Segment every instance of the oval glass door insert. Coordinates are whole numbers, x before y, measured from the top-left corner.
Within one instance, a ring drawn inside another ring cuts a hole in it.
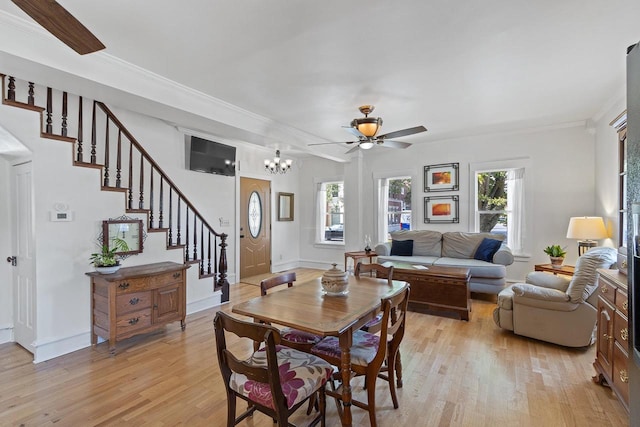
[[[249,200],[248,209],[248,224],[250,233],[253,238],[257,238],[259,235],[261,230],[262,214],[262,204],[258,192],[253,191],[250,196]]]

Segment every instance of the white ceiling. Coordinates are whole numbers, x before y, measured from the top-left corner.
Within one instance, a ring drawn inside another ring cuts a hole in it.
[[[605,107],[624,97],[625,48],[640,40],[640,1],[636,0],[541,0],[536,2],[517,0],[458,1],[409,0],[398,2],[376,0],[324,1],[257,0],[229,1],[193,0],[181,3],[173,0],[92,2],[84,0],[58,0],[107,46],[105,53],[269,121],[306,137],[279,142],[283,146],[305,151],[307,142],[352,140],[341,127],[360,115],[358,105],[375,104],[374,116],[384,117],[383,133],[418,125],[427,126],[429,132],[400,139],[417,144],[456,136],[595,119]],[[9,0],[0,0],[0,12],[33,22]],[[261,145],[278,146],[267,128],[263,130],[264,141],[250,141]],[[319,149],[345,153],[346,147],[330,146]],[[11,51],[8,40],[0,41],[0,51]],[[100,53],[81,57],[87,63],[99,57]],[[214,130],[225,138],[225,126]],[[234,122],[231,128],[243,127]]]

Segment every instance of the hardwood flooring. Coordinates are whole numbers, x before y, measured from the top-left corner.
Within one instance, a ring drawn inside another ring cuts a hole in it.
[[[629,424],[628,415],[609,389],[592,383],[595,349],[569,349],[517,336],[497,328],[490,317],[496,303],[474,299],[471,320],[467,322],[450,318],[412,312],[408,315],[407,330],[402,346],[404,387],[398,390],[400,409],[393,409],[386,382],[380,380],[377,384],[378,423],[383,426],[625,426]],[[106,343],[35,365],[29,353],[13,343],[0,345],[0,426],[223,426],[226,419],[226,398],[217,363],[212,322],[216,308],[187,316],[187,329],[182,333],[179,323],[170,324],[164,330],[118,343],[116,357],[110,357]],[[230,312],[231,304],[260,295],[257,286],[237,284],[231,287],[231,303],[219,308]],[[253,427],[272,427],[272,420],[260,413],[239,425]],[[340,426],[335,405],[328,399],[327,426]],[[354,426],[369,426],[366,412],[353,407]],[[310,420],[301,409],[291,421],[302,427]],[[354,391],[361,399],[365,398],[359,379],[354,382]]]

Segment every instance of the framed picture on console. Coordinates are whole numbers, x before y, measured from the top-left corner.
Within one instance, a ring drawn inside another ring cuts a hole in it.
[[[459,223],[459,196],[456,195],[452,196],[442,196],[424,197],[424,223],[430,224],[435,223]]]
[[[459,163],[448,163],[444,164],[429,165],[424,167],[424,192],[453,191],[459,191]]]

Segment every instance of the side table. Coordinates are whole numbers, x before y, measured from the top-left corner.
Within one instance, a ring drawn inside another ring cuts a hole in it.
[[[372,263],[374,257],[377,257],[377,254],[373,250],[368,252],[363,251],[351,252],[345,252],[344,257],[344,271],[347,272],[347,264],[349,258],[353,259],[354,267],[355,268],[358,259],[369,258],[369,262]]]
[[[552,273],[555,275],[560,274],[568,276],[574,276],[575,267],[570,265],[563,265],[557,269],[550,264],[536,264],[535,267],[535,271],[539,271]]]

